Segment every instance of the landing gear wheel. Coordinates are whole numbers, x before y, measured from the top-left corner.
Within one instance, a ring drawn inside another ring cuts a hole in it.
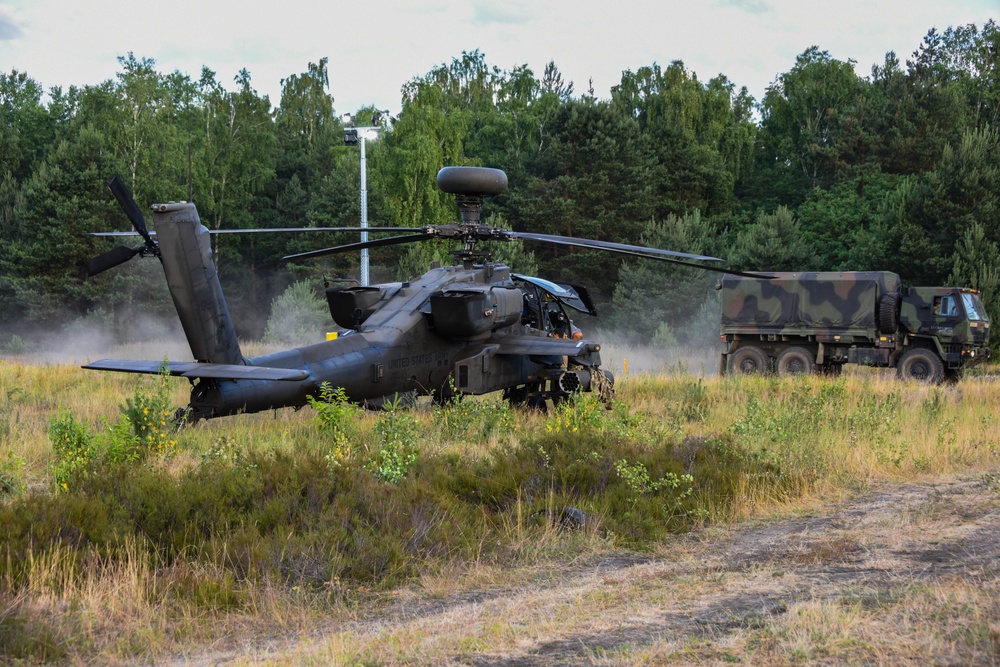
[[[808,374],[812,372],[815,364],[815,358],[812,352],[804,347],[795,346],[783,350],[777,357],[775,363],[775,370],[778,376]]]
[[[944,376],[943,362],[935,353],[924,348],[912,348],[902,355],[897,366],[897,378],[905,380],[913,380],[930,384],[937,384],[941,382]]]
[[[548,408],[547,401],[544,395],[540,396],[527,396],[526,404],[527,408],[543,413],[548,413]],[[545,387],[545,382],[537,382],[526,385],[528,393],[542,392]]]
[[[522,407],[526,404],[527,398],[528,390],[526,385],[519,385],[514,387],[509,387],[503,390],[502,395],[503,399],[507,401],[511,407],[516,408]]]
[[[769,370],[769,360],[767,355],[759,348],[755,346],[746,346],[738,349],[729,355],[728,366],[729,374],[754,375],[765,375]]]
[[[179,430],[193,423],[192,416],[192,411],[190,407],[186,407],[182,408],[177,408],[174,413],[172,420],[175,429]]]
[[[541,391],[543,387],[542,383],[538,382],[532,382],[530,383],[507,388],[503,390],[502,396],[509,403],[512,408],[526,408],[545,412],[547,407],[545,398],[540,396],[529,396],[529,394]]]

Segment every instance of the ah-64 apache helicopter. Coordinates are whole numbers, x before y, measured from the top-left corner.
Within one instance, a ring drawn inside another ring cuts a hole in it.
[[[445,167],[436,178],[441,191],[456,195],[462,222],[416,228],[369,227],[369,231],[394,231],[400,235],[288,256],[289,260],[439,238],[456,240],[462,246],[453,252],[455,266],[436,267],[414,281],[326,290],[332,318],[343,330],[336,338],[251,359],[242,354],[211,255],[209,231],[201,223],[194,203],[153,204],[154,233],[148,230],[138,207],[117,176],[109,185],[136,231],[97,235],[140,235],[145,244],[135,248],[119,246],[90,261],[87,274],[94,275],[138,255],[153,255],[161,260],[171,295],[194,358],[194,362],[103,360],[84,365],[89,369],[188,377],[193,386],[186,412],[189,421],[284,407],[300,407],[326,383],[343,389],[349,399],[373,408],[402,396],[429,395],[439,402],[465,394],[479,395],[499,391],[514,405],[541,406],[547,399],[558,401],[578,391],[595,391],[608,403],[613,396],[613,376],[601,367],[600,344],[584,339],[571,323],[565,309],[597,314],[585,289],[516,274],[475,247],[479,242],[519,239],[602,250],[729,273],[741,273],[702,265],[692,261],[722,261],[712,257],[603,241],[511,231],[479,224],[484,198],[505,192],[508,178],[502,170],[476,167]],[[322,228],[329,231],[361,231],[356,228]]]

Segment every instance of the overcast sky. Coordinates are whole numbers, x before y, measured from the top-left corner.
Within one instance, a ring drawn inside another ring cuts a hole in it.
[[[704,82],[721,73],[760,100],[767,85],[793,66],[796,56],[815,44],[839,60],[855,59],[857,73],[866,77],[891,49],[905,62],[929,29],[985,22],[1000,15],[1000,0],[836,0],[822,3],[793,0],[397,0],[346,3],[340,0],[198,0],[97,2],[90,0],[0,0],[0,72],[23,71],[46,87],[95,84],[114,77],[119,68],[117,58],[128,53],[155,60],[159,72],[182,71],[197,80],[203,65],[215,71],[219,81],[230,82],[241,68],[248,68],[256,91],[280,102],[280,79],[306,70],[307,64],[328,56],[332,95],[338,114],[370,104],[398,113],[402,84],[467,51],[481,50],[488,63],[506,70],[525,63],[540,77],[546,63],[553,60],[578,94],[588,90],[590,80],[597,98],[606,98],[625,70],[680,60]]]

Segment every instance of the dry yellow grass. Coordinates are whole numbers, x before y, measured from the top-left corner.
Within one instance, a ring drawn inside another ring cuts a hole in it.
[[[141,557],[109,562],[95,554],[80,572],[67,567],[58,549],[37,558],[29,583],[13,597],[0,598],[0,620],[13,608],[82,639],[70,660],[125,664],[135,659],[136,646],[153,647],[152,661],[299,664],[452,664],[523,659],[533,665],[555,660],[593,664],[790,664],[811,662],[913,664],[929,656],[938,663],[1000,664],[1000,610],[995,565],[1000,548],[986,536],[1000,525],[996,470],[1000,461],[1000,384],[983,377],[940,388],[900,383],[882,373],[847,373],[840,379],[719,378],[679,372],[619,374],[618,399],[633,416],[692,442],[721,435],[744,438],[764,462],[777,460],[808,473],[797,494],[778,504],[750,482],[736,491],[736,501],[724,508],[705,498],[705,530],[656,546],[652,555],[621,554],[605,535],[526,532],[524,516],[505,527],[506,538],[529,565],[514,570],[488,561],[441,560],[427,566],[408,587],[388,593],[333,590],[324,602],[274,583],[249,589],[248,611],[225,613],[195,608],[166,608],[149,602],[148,591],[183,579],[187,571],[151,571]],[[118,408],[143,380],[135,376],[94,373],[63,365],[35,365],[0,359],[0,461],[9,454],[25,461],[24,475],[36,490],[47,487],[51,454],[46,428],[57,410],[64,407],[91,424],[118,418]],[[322,447],[309,411],[281,411],[210,421],[185,433],[181,454],[163,465],[182,467],[225,437],[252,448],[282,451]],[[455,437],[426,444],[435,451],[482,454],[512,441],[501,436],[484,443]],[[427,432],[436,432],[435,413],[424,403],[414,413]],[[544,416],[519,416],[518,431],[544,428]],[[187,383],[177,380],[171,393],[178,406],[187,401]],[[358,429],[370,429],[375,416],[361,414]],[[937,551],[951,569],[934,565]],[[879,488],[875,501],[863,494]]]

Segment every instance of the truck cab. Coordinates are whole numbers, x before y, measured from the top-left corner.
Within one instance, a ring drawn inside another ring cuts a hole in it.
[[[985,362],[991,354],[987,346],[991,321],[977,291],[966,288],[944,287],[911,287],[903,290],[899,319],[900,328],[908,334],[912,343],[923,344],[935,349],[948,371]]]

